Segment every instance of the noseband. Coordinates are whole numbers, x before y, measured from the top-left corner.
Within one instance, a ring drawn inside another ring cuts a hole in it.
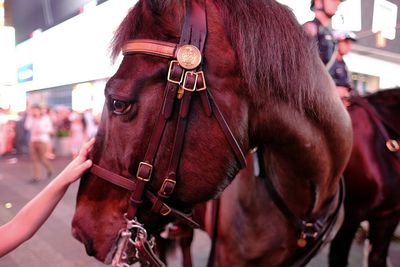
[[[202,59],[207,33],[207,26],[205,2],[186,0],[186,13],[179,44],[147,39],[137,39],[129,41],[123,47],[123,55],[142,54],[170,59],[166,85],[162,107],[150,139],[148,147],[143,160],[139,164],[136,175],[136,179],[130,179],[110,171],[96,164],[90,169],[91,173],[114,184],[132,192],[129,200],[130,204],[125,217],[128,226],[121,231],[118,248],[113,261],[114,266],[130,266],[122,261],[126,254],[127,246],[131,243],[135,248],[137,261],[145,259],[151,266],[161,266],[165,265],[154,255],[152,242],[148,240],[146,231],[136,218],[137,211],[144,197],[152,203],[151,210],[165,216],[174,216],[195,229],[200,226],[191,218],[191,213],[184,213],[169,206],[165,202],[173,193],[176,183],[176,177],[181,155],[190,107],[191,99],[195,93],[199,94],[204,112],[209,118],[214,114],[242,169],[246,166],[244,154],[213,97],[206,85],[205,75],[202,69]],[[174,102],[179,102],[180,106],[177,124],[166,176],[157,194],[153,193],[146,189],[146,184],[150,181],[157,153],[167,122],[172,118]],[[136,236],[134,241],[131,237],[131,233],[136,230]]]

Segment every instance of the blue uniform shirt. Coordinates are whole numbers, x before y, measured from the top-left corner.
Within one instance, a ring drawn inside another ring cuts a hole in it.
[[[351,90],[353,86],[352,87],[352,82],[350,78],[350,74],[347,67],[345,62],[341,59],[340,60],[336,59],[334,63],[330,69],[329,72],[334,81],[336,85],[337,86],[341,86],[349,88],[349,90]]]

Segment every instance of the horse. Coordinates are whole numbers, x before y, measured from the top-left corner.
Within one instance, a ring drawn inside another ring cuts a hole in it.
[[[368,267],[385,267],[391,238],[400,219],[400,197],[399,193],[400,183],[400,155],[398,142],[400,138],[400,88],[381,90],[376,93],[363,97],[359,96],[353,99],[349,111],[352,121],[354,140],[351,156],[344,173],[346,189],[345,208],[345,218],[342,226],[331,244],[329,256],[330,266],[339,267],[346,266],[351,244],[360,222],[365,220],[369,222],[369,241],[372,246],[368,258]]]
[[[274,1],[222,0],[141,0],[131,9],[115,34],[112,51],[114,58],[122,51],[124,56],[118,69],[105,86],[105,103],[94,147],[91,154],[94,165],[80,180],[75,213],[72,222],[72,235],[85,245],[87,254],[107,264],[124,267],[139,260],[143,265],[165,266],[158,256],[153,236],[158,235],[164,225],[176,219],[191,227],[199,227],[192,216],[192,207],[217,196],[230,184],[238,172],[246,166],[245,154],[256,146],[261,151],[265,174],[273,185],[283,211],[271,212],[265,224],[273,225],[273,231],[264,235],[269,266],[281,266],[293,261],[295,254],[316,247],[332,229],[340,207],[340,178],[351,152],[352,134],[350,117],[342,104],[313,44],[288,8]]]

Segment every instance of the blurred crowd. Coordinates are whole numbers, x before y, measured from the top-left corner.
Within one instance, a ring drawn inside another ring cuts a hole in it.
[[[54,159],[57,155],[62,156],[68,156],[75,157],[79,151],[82,144],[96,134],[99,121],[99,115],[93,113],[92,109],[88,109],[83,112],[72,111],[69,107],[64,106],[48,107],[37,105],[30,105],[26,111],[16,114],[12,114],[9,110],[0,108],[0,155],[15,154],[27,154],[31,152],[30,141],[33,129],[30,129],[30,125],[31,118],[35,116],[35,110],[39,109],[41,115],[46,123],[46,129],[48,137],[46,156],[49,159]]]

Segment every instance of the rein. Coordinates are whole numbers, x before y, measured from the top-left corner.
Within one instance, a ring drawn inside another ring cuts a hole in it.
[[[324,217],[316,219],[307,219],[301,218],[294,214],[285,203],[283,199],[276,190],[271,180],[266,173],[266,168],[263,159],[263,149],[259,147],[257,150],[257,157],[260,171],[259,176],[264,182],[271,199],[285,217],[300,233],[297,242],[297,247],[301,249],[299,253],[295,254],[295,261],[289,265],[292,266],[303,266],[310,261],[312,257],[316,254],[329,236],[332,231],[335,224],[339,218],[340,210],[343,206],[345,193],[344,180],[343,175],[340,179],[337,192],[335,196],[329,204],[329,208],[337,203],[333,213]]]
[[[392,152],[400,160],[400,146],[397,140],[391,138],[385,126],[390,129],[398,135],[400,136],[400,129],[398,129],[385,120],[367,100],[361,97],[353,98],[351,103],[359,106],[363,108],[368,114],[377,127],[380,133],[384,139],[387,149]]]
[[[126,263],[128,244],[134,245],[135,251],[135,261],[142,260],[151,266],[164,266],[153,250],[154,244],[149,238],[143,225],[138,222],[136,218],[137,211],[145,198],[152,203],[151,211],[166,216],[173,216],[193,228],[199,228],[198,224],[192,219],[192,215],[176,210],[164,202],[172,195],[176,184],[176,178],[182,150],[190,109],[190,105],[193,94],[199,94],[204,112],[208,117],[215,116],[242,169],[246,166],[244,154],[206,84],[205,74],[202,69],[202,59],[207,33],[206,7],[204,1],[196,1],[186,0],[186,13],[179,44],[147,39],[137,39],[128,41],[122,49],[124,57],[136,54],[142,54],[170,59],[163,103],[155,125],[143,160],[139,163],[134,180],[112,172],[96,164],[90,169],[91,173],[107,181],[132,192],[129,201],[130,205],[125,216],[127,227],[120,231],[117,250],[113,260],[113,265],[123,267],[130,265]],[[146,185],[151,179],[155,160],[167,123],[171,119],[174,105],[177,101],[180,105],[177,124],[167,172],[159,191],[155,194],[146,189]],[[133,232],[137,232],[133,240]]]

